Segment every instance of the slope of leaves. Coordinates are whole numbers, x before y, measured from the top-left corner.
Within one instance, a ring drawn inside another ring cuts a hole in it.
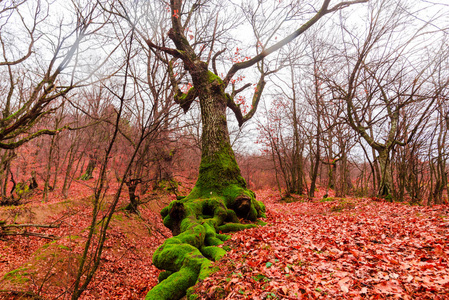
[[[376,201],[369,199],[340,199],[323,202],[316,200],[309,202],[281,203],[268,192],[261,192],[257,195],[266,203],[268,212],[267,226],[243,231],[236,234],[224,245],[232,250],[219,262],[220,270],[197,286],[196,290],[202,299],[317,299],[321,298],[350,299],[364,298],[377,299],[393,298],[412,299],[447,299],[449,292],[449,206],[422,207]]]
[[[53,241],[36,237],[10,236],[0,241],[0,299],[21,299],[21,292],[42,296],[44,299],[69,298],[71,289],[76,273],[79,260],[87,235],[92,213],[91,190],[80,185],[73,192],[73,197],[68,200],[52,195],[48,202],[42,203],[38,196],[25,205],[17,207],[0,207],[0,218],[10,223],[61,224],[60,228],[28,228],[28,232],[35,232],[59,237]],[[163,226],[159,214],[160,207],[173,199],[165,195],[154,195],[155,199],[140,207],[141,218],[120,209],[115,213],[108,232],[100,267],[88,288],[82,295],[81,299],[142,299],[151,287],[157,284],[157,277],[160,271],[152,265],[152,256],[154,251],[166,237],[172,236],[170,231]],[[124,196],[120,201],[119,207],[125,207],[129,201]],[[111,196],[106,196],[106,202],[110,201]]]

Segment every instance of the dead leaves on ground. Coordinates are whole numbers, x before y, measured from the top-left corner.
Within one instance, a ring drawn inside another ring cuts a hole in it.
[[[50,199],[45,203],[41,203],[40,199],[25,206],[17,207],[10,218],[6,207],[2,207],[1,214],[11,222],[18,218],[20,222],[34,222],[38,219],[49,224],[57,223],[62,225],[58,228],[38,228],[33,230],[59,236],[58,240],[50,241],[35,237],[14,236],[0,242],[0,299],[23,299],[17,291],[25,292],[41,296],[46,299],[64,299],[69,298],[73,283],[76,277],[80,258],[88,232],[86,228],[90,225],[92,209],[90,197],[80,197],[69,200]],[[152,265],[152,256],[154,251],[165,239],[163,235],[170,235],[169,230],[163,226],[160,215],[145,205],[141,205],[140,210],[142,218],[121,210],[115,213],[108,231],[100,266],[95,275],[94,279],[82,295],[81,299],[143,299],[150,288],[157,284],[157,277],[160,271]],[[128,200],[124,197],[120,201],[119,207],[126,206]],[[26,215],[21,215],[23,210],[27,211]]]
[[[449,208],[445,206],[423,207],[384,202],[378,202],[367,199],[336,200],[328,202],[280,203],[272,197],[265,197],[267,208],[269,225],[236,233],[225,246],[231,248],[226,257],[219,262],[220,270],[196,287],[202,299],[315,299],[319,298],[352,299],[364,298],[373,299],[446,299],[449,295]]]
[[[268,191],[258,192],[258,198],[266,203],[268,212],[267,226],[238,232],[223,246],[230,248],[225,258],[218,262],[219,270],[196,287],[201,299],[358,299],[447,299],[449,292],[449,274],[448,270],[449,250],[449,206],[420,207],[362,199],[340,199],[322,202],[317,200],[309,202],[282,203]],[[5,275],[12,270],[24,270],[13,274],[15,279],[26,280],[18,286],[27,285],[30,291],[36,292],[39,284],[46,280],[41,294],[50,298],[61,293],[70,286],[77,257],[80,252],[89,222],[90,204],[81,199],[77,207],[67,206],[71,213],[64,217],[61,227],[47,230],[47,232],[63,237],[49,247],[43,246],[49,243],[41,239],[12,237],[10,243],[3,243],[0,268],[5,286]],[[148,234],[148,228],[142,227],[139,221],[118,212],[109,232],[101,266],[83,299],[141,299],[156,282],[158,271],[151,263],[152,252],[165,239],[156,232],[165,228],[154,229],[155,236]],[[162,226],[159,216],[153,212],[141,210],[147,219],[144,223]],[[68,212],[53,208],[55,213],[50,216],[49,221],[61,221],[61,215]],[[66,257],[65,264],[57,265],[60,257]],[[50,276],[42,280],[41,275]],[[28,275],[18,276],[20,272]]]

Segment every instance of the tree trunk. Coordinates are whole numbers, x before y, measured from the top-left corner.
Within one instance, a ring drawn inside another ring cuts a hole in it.
[[[436,159],[436,178],[437,178],[435,186],[433,189],[433,194],[434,204],[443,204],[443,198],[444,190],[447,190],[448,181],[446,169],[446,162],[445,157],[447,157],[446,147],[445,142],[446,140],[447,130],[445,130],[443,121],[442,114],[440,114],[440,124],[439,133],[438,137],[437,142],[438,155]]]
[[[379,151],[379,155],[378,159],[380,167],[380,180],[378,192],[378,196],[381,197],[391,198],[392,196],[392,176],[390,166],[389,153],[388,149],[383,149],[385,150]]]
[[[125,209],[132,213],[139,213],[138,209],[139,201],[139,196],[136,195],[136,191],[138,184],[142,182],[140,178],[138,179],[131,179],[125,182],[128,188],[128,191],[130,202]]]
[[[43,201],[47,201],[48,195],[49,190],[52,190],[52,187],[50,187],[51,169],[53,162],[53,152],[55,147],[56,135],[55,135],[51,137],[51,142],[50,144],[48,157],[46,169],[46,175],[44,183],[43,196]]]
[[[88,165],[85,172],[79,179],[79,180],[83,180],[86,181],[92,178],[93,178],[92,174],[96,164],[96,162],[95,158],[91,157],[90,157]]]
[[[315,160],[311,160],[311,162],[313,161],[312,167],[311,182],[309,193],[309,197],[313,198],[314,196],[315,191],[316,187],[316,181],[318,174],[318,169],[320,161],[320,151],[319,138],[319,134],[317,133],[316,143],[317,143],[316,147]],[[318,130],[320,130],[319,127]]]
[[[202,155],[197,186],[208,189],[221,190],[225,185],[234,184],[242,188],[246,188],[246,184],[242,176],[231,147],[226,118],[226,100],[222,94],[214,96],[203,97],[201,102],[202,122],[203,126],[202,135]]]
[[[66,198],[68,197],[68,191],[70,184],[72,180],[72,175],[71,173],[75,158],[75,154],[74,145],[72,144],[69,150],[68,156],[69,155],[66,169],[64,179],[62,190],[63,197]]]
[[[211,260],[217,260],[225,254],[225,250],[216,247],[229,237],[216,232],[227,232],[257,226],[253,224],[239,224],[239,218],[256,221],[258,217],[264,217],[265,206],[255,199],[255,194],[246,188],[246,183],[237,164],[231,145],[227,127],[226,110],[227,99],[220,80],[216,75],[204,68],[202,72],[192,74],[195,88],[202,91],[199,96],[202,118],[202,154],[198,180],[190,194],[184,198],[172,202],[161,211],[166,226],[172,230],[174,237],[166,240],[163,245],[158,248],[153,257],[154,266],[167,271],[161,273],[159,278],[161,282],[148,293],[146,299],[178,299],[185,295],[187,289],[195,284],[198,280],[206,278],[210,272]]]
[[[304,194],[303,193],[303,176],[304,178],[303,161],[302,163],[303,157],[302,158],[303,149],[302,144],[300,140],[299,127],[296,102],[296,94],[293,88],[294,97],[292,102],[293,106],[293,133],[294,137],[293,150],[293,163],[292,167],[293,175],[294,192],[300,195]]]

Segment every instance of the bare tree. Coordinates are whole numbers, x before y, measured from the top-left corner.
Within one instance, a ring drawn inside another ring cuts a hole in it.
[[[52,135],[56,134],[65,128],[44,128],[37,130],[33,128],[44,116],[52,113],[59,108],[65,96],[75,88],[86,84],[96,70],[88,67],[90,62],[85,60],[84,55],[96,37],[96,33],[101,30],[105,23],[100,17],[97,3],[83,7],[74,2],[73,15],[68,17],[74,22],[69,25],[61,19],[55,23],[49,16],[52,4],[45,1],[12,1],[7,3],[3,2],[4,7],[0,16],[1,24],[0,43],[2,48],[0,70],[5,79],[6,89],[1,93],[4,99],[1,103],[2,117],[0,121],[0,149],[14,149],[32,139],[45,134]],[[14,35],[27,36],[27,39],[14,43],[10,40]],[[31,10],[31,17],[27,14]],[[102,66],[101,63],[94,66]]]
[[[302,34],[324,16],[352,4],[367,1],[355,1],[341,2],[331,7],[330,0],[320,1],[321,5],[303,25],[293,32],[271,46],[262,49],[251,59],[233,64],[222,79],[216,67],[217,57],[225,51],[221,49],[216,53],[216,45],[220,45],[220,35],[227,33],[222,13],[227,8],[214,2],[171,0],[168,6],[169,11],[168,34],[170,41],[165,40],[165,36],[154,37],[143,30],[139,23],[140,19],[135,17],[135,9],[128,7],[122,2],[117,1],[110,7],[105,9],[119,15],[128,21],[152,51],[161,51],[172,57],[167,63],[174,70],[170,71],[176,101],[186,112],[197,98],[200,102],[202,123],[202,158],[197,183],[191,193],[184,199],[173,202],[162,211],[164,222],[173,232],[181,243],[175,247],[179,250],[173,251],[172,239],[167,240],[155,254],[153,263],[160,268],[176,271],[147,294],[148,299],[176,299],[183,296],[186,287],[194,284],[199,276],[204,277],[198,272],[201,268],[206,270],[210,262],[206,259],[198,260],[197,256],[201,254],[200,250],[212,259],[217,259],[223,255],[223,251],[208,247],[221,243],[216,234],[216,229],[225,230],[249,227],[239,224],[222,225],[227,220],[238,223],[238,216],[254,221],[265,214],[263,204],[255,200],[255,194],[247,189],[230,144],[226,115],[226,109],[230,108],[234,113],[239,124],[243,125],[255,114],[264,89],[266,76],[271,71],[262,64],[264,59]],[[236,102],[236,96],[251,85],[232,88],[237,73],[258,64],[260,76],[252,98],[252,107],[246,114]],[[188,72],[192,87],[184,93],[178,86],[175,73]],[[205,225],[201,224],[196,218],[202,213],[215,216]],[[206,236],[199,232],[209,233],[206,239],[200,238],[198,243],[187,237],[194,236]],[[196,250],[186,255],[179,253],[187,253],[183,249],[192,248],[192,243]],[[174,63],[182,63],[181,72],[176,72]],[[179,227],[186,222],[190,222],[188,227]],[[185,283],[173,286],[173,281]],[[156,7],[157,12],[167,7]],[[174,255],[170,262],[165,258]],[[193,266],[198,264],[203,266],[199,268]],[[191,29],[193,38],[189,37]]]
[[[346,116],[348,124],[376,151],[380,170],[380,175],[378,189],[378,195],[385,197],[393,196],[393,180],[391,168],[391,152],[396,147],[405,145],[411,141],[420,127],[435,107],[435,102],[441,90],[429,92],[427,83],[432,74],[428,72],[430,66],[434,63],[433,59],[416,61],[425,49],[414,46],[424,34],[430,35],[433,31],[428,31],[426,26],[419,26],[406,38],[397,36],[399,31],[407,26],[411,29],[415,27],[410,18],[410,13],[404,10],[404,4],[400,1],[375,1],[369,9],[368,18],[370,22],[363,36],[355,36],[345,24],[341,28],[341,32],[345,41],[341,49],[337,50],[345,54],[341,61],[335,63],[335,73],[327,77],[327,81],[334,94],[335,101],[344,101],[346,108]],[[415,121],[411,128],[409,121],[402,112],[412,107],[419,112],[420,118]],[[405,133],[400,128],[409,128]],[[343,77],[340,70],[345,70]],[[411,66],[410,61],[415,61]]]

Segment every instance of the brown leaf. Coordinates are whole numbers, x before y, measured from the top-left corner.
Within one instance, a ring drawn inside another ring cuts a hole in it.
[[[338,286],[339,285],[341,290],[346,293],[350,292],[349,291],[350,284],[351,280],[349,277],[346,277],[342,279],[338,282]]]
[[[376,289],[380,290],[378,291],[385,294],[393,294],[402,293],[403,291],[403,289],[401,288],[396,280],[391,280],[383,282],[382,282],[376,285]]]

